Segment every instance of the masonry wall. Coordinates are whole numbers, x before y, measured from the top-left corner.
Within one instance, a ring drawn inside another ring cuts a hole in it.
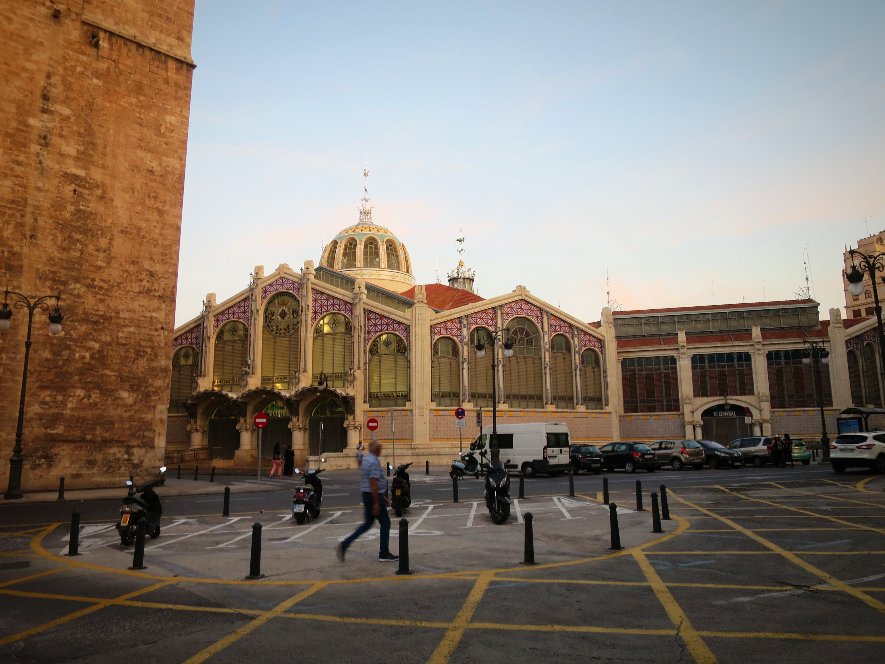
[[[620,416],[620,431],[622,440],[634,442],[648,442],[663,439],[684,439],[685,435],[684,421],[681,414],[632,414]]]
[[[160,463],[165,440],[186,147],[193,66],[190,53],[194,0],[0,0],[0,78],[3,86],[0,107],[0,287],[35,295],[60,292],[65,334],[59,338],[47,335],[45,311],[35,314],[24,429],[22,487],[25,492],[57,486],[59,476],[65,476],[67,487],[116,483],[131,473],[141,476]],[[0,336],[0,492],[6,488],[15,434],[22,370],[27,314],[15,309],[11,329]]]

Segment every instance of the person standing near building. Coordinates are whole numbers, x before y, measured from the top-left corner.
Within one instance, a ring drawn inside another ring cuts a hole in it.
[[[284,453],[283,475],[290,477],[294,474],[294,452],[292,448],[291,444],[286,446]]]
[[[782,462],[782,446],[780,438],[776,435],[772,437],[770,449],[773,465],[779,467]]]
[[[272,464],[269,476],[273,478],[275,471],[278,477],[281,477],[282,472],[282,464],[281,449],[279,443],[275,443],[272,452]]]
[[[381,467],[379,458],[382,447],[380,443],[374,440],[369,443],[368,453],[363,459],[360,465],[360,484],[364,509],[364,520],[351,535],[335,546],[335,553],[340,562],[344,563],[346,551],[352,543],[364,533],[370,529],[376,518],[380,526],[380,536],[379,561],[388,562],[398,561],[398,557],[389,551],[390,520],[386,505],[387,479]]]
[[[792,440],[789,434],[785,433],[782,438],[782,442],[784,458],[785,466],[787,461],[789,461],[790,466],[794,467],[792,452]]]

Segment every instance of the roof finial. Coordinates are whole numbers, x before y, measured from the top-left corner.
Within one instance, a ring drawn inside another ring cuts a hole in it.
[[[361,200],[362,204],[360,210],[360,224],[372,224],[372,208],[369,204],[370,200],[368,194],[367,184],[369,173],[368,167],[363,169],[364,183],[364,194]]]

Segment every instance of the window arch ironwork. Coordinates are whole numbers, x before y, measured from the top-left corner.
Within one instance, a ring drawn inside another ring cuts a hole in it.
[[[484,347],[490,351],[495,348],[491,333],[486,327],[475,327],[470,334],[470,350],[467,354],[468,366],[468,387],[469,401],[478,407],[492,407],[492,383],[493,377],[492,358],[478,358],[473,351],[481,340]]]
[[[874,345],[870,343],[866,343],[863,347],[862,364],[864,383],[864,394],[866,398],[866,404],[878,407],[882,407],[881,387],[879,380],[880,371],[878,366],[877,355]]]
[[[239,321],[231,321],[224,324],[217,333],[215,343],[213,369],[213,389],[219,391],[234,392],[242,389],[244,375],[248,372],[248,330],[245,324]]]
[[[400,271],[400,264],[399,255],[396,247],[396,243],[392,240],[387,240],[385,244],[386,258],[386,268],[393,270]]]
[[[198,373],[199,355],[194,347],[184,346],[177,349],[172,359],[172,373],[169,406],[169,413],[181,413],[186,411],[184,405],[193,393],[194,387]]]
[[[581,355],[581,393],[584,406],[590,409],[603,409],[602,367],[600,355],[593,349],[588,348],[583,351]]]
[[[555,334],[551,339],[550,372],[551,394],[551,402],[558,408],[574,408],[575,403],[574,388],[574,367],[572,347],[571,341],[563,334]]]
[[[408,348],[402,337],[393,333],[382,333],[372,341],[369,348],[368,371],[368,403],[370,407],[388,407],[405,406],[409,398],[409,367]]]
[[[438,406],[460,406],[460,390],[461,380],[460,371],[459,350],[457,342],[449,337],[440,337],[433,344],[431,371],[432,399]]]
[[[357,242],[355,238],[350,238],[343,244],[341,268],[346,269],[356,268],[357,266],[356,258],[357,252]]]
[[[290,293],[280,292],[271,297],[264,309],[262,340],[261,385],[268,388],[280,390],[290,390],[296,387],[300,368],[301,330],[301,311],[300,300]]]
[[[312,363],[312,375],[314,383],[318,383],[321,373],[325,375],[328,386],[342,388],[346,386],[349,372],[352,368],[353,344],[353,328],[351,320],[342,313],[334,312],[326,315],[318,321],[314,329]]]
[[[380,268],[380,252],[378,242],[376,239],[370,237],[365,240],[363,246],[363,267],[370,268]]]
[[[865,403],[863,385],[863,375],[860,361],[857,352],[850,348],[847,353],[847,360],[852,404],[857,407],[863,407]]]
[[[677,363],[674,356],[654,356],[650,357],[626,358],[621,361],[622,382],[624,397],[624,411],[628,413],[649,412],[667,412],[679,410]]]
[[[503,362],[503,398],[511,407],[522,408],[544,408],[542,348],[541,337],[536,324],[525,317],[517,317],[506,323],[505,336],[513,345],[513,356]]]

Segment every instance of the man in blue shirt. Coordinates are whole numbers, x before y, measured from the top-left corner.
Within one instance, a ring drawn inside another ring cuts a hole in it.
[[[386,505],[387,483],[386,476],[381,467],[379,458],[382,447],[380,443],[372,440],[369,444],[369,454],[364,457],[360,466],[360,485],[364,508],[364,522],[349,536],[335,547],[336,556],[340,562],[344,563],[346,550],[357,538],[370,529],[377,517],[380,527],[380,538],[379,561],[390,562],[397,561],[398,557],[389,551],[390,520]]]

